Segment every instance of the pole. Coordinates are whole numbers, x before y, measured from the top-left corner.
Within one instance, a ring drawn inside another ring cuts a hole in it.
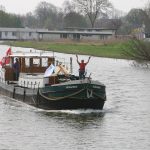
[[[73,68],[72,61],[72,57],[70,57],[70,71],[71,75],[73,72]]]

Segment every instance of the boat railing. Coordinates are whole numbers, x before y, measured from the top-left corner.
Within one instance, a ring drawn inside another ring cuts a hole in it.
[[[44,74],[45,73],[20,73],[20,77],[23,78],[30,78],[28,79],[33,78],[31,79],[36,78],[37,80],[37,76],[39,78],[43,78]]]
[[[40,82],[34,82],[36,83],[30,82],[26,81],[28,82],[20,82],[19,86],[32,89],[38,89],[40,84]]]
[[[33,89],[34,88],[43,87],[45,83],[46,78],[45,80],[44,78],[44,74],[36,73],[21,73],[19,79],[18,85],[21,86],[27,87],[28,88],[32,88]]]

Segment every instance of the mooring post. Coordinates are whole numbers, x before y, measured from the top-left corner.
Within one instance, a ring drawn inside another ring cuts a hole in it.
[[[25,86],[25,80],[24,82],[24,88]]]
[[[26,93],[26,88],[24,86],[24,92],[23,99],[23,103],[25,101]]]
[[[15,98],[15,94],[16,88],[14,86],[13,93],[13,98]]]
[[[38,108],[39,104],[39,86],[38,89],[36,99],[36,105]]]

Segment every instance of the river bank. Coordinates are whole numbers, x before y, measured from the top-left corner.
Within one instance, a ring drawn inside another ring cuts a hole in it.
[[[109,42],[111,41],[95,42],[83,42],[65,41],[60,41],[54,42],[56,41],[51,42],[35,41],[12,41],[10,42],[6,41],[8,42],[3,42],[3,44],[6,44],[11,46],[22,47],[38,49],[42,50],[46,50],[63,53],[71,54],[75,54],[88,55],[100,57],[114,58],[125,59],[130,59],[130,58],[124,55],[124,50],[130,50],[129,43],[130,41],[117,41]]]

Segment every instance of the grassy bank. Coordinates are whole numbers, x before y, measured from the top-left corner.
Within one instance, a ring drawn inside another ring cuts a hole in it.
[[[10,42],[4,43],[13,46],[22,47],[33,48],[37,49],[46,50],[57,52],[73,54],[81,54],[95,56],[102,57],[115,58],[128,59],[127,57],[123,55],[123,53],[125,49],[130,49],[128,45],[129,41],[119,41],[115,42],[95,43],[91,43],[85,42],[87,43],[75,42],[46,42],[28,41],[16,41],[14,42]]]

